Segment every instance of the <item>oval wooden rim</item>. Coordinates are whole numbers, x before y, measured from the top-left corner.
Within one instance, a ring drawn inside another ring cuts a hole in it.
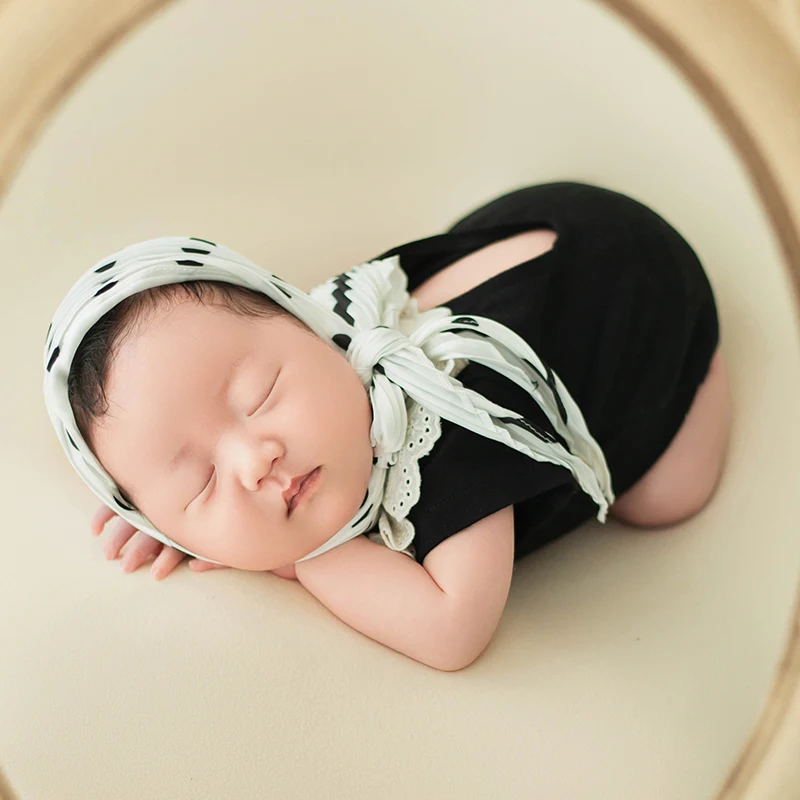
[[[800,146],[800,31],[786,30],[800,18],[789,2],[778,4],[770,0],[599,0],[629,23],[680,70],[721,124],[744,164],[770,218],[791,275],[796,301],[800,307]],[[169,4],[171,0],[0,0],[0,90],[0,201],[52,111],[67,97],[71,89],[104,55],[141,22]],[[715,800],[794,798],[800,779],[800,659],[800,586],[783,657],[758,722]]]

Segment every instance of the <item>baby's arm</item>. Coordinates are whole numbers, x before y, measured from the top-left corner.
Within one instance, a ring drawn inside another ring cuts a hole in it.
[[[494,634],[507,599],[513,566],[514,538],[513,506],[508,506],[445,540],[427,555],[422,565],[403,554],[359,536],[315,558],[295,564],[298,581],[337,616],[356,630],[416,660],[441,670],[454,671],[471,664],[485,648]]]

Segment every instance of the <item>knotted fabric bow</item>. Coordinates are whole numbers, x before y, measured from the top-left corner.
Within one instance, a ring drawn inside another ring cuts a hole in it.
[[[370,435],[375,459],[364,502],[348,524],[300,562],[314,557],[374,528],[381,514],[387,478],[404,443],[408,422],[407,397],[429,412],[522,452],[531,458],[564,466],[599,506],[597,518],[603,522],[614,498],[609,471],[602,450],[590,434],[580,410],[556,375],[521,338],[507,327],[484,317],[452,314],[445,306],[418,313],[416,300],[407,294],[407,279],[397,257],[361,264],[306,293],[223,246],[192,237],[164,237],[132,245],[100,261],[77,281],[57,309],[47,334],[44,355],[44,391],[47,411],[70,462],[100,500],[137,529],[189,555],[203,558],[176,544],[129,503],[82,438],[68,400],[69,368],[82,338],[103,315],[127,297],[155,286],[192,280],[218,280],[260,291],[293,314],[324,340],[340,348],[368,390],[373,416]],[[481,363],[519,384],[538,402],[566,447],[547,431],[466,387],[449,373],[459,360]]]

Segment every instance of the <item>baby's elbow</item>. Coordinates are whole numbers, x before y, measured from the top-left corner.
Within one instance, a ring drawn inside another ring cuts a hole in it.
[[[483,605],[477,607],[473,604],[455,604],[455,615],[449,619],[445,635],[440,638],[440,643],[446,642],[446,647],[439,648],[437,659],[439,663],[433,666],[442,671],[454,672],[462,670],[473,664],[486,649],[494,637],[502,614],[502,604],[494,607]]]
[[[454,643],[443,652],[439,652],[436,658],[429,661],[429,665],[440,671],[449,672],[457,672],[473,664],[488,646],[488,641],[463,640],[459,641],[456,636],[450,640]]]
[[[468,659],[460,659],[448,660],[444,663],[432,664],[430,665],[440,671],[447,672],[456,672],[464,669],[472,664],[477,659],[477,655]]]
[[[456,672],[464,669],[474,663],[483,651],[483,650],[465,657],[460,654],[456,657],[449,657],[436,663],[431,665],[440,671],[449,672]]]

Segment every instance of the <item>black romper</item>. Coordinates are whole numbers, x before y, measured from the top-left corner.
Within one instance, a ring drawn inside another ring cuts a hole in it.
[[[617,498],[647,472],[675,437],[707,372],[720,335],[713,291],[694,251],[669,224],[647,207],[619,193],[586,184],[562,182],[524,188],[502,196],[466,216],[445,233],[396,247],[377,258],[398,255],[411,293],[428,278],[460,258],[491,243],[525,231],[547,228],[559,234],[552,250],[501,273],[444,304],[454,313],[486,316],[511,328],[555,371],[581,409],[589,430],[604,451]],[[429,455],[420,460],[421,497],[408,516],[416,531],[413,546],[419,564],[438,543],[507,505],[514,505],[515,559],[535,550],[596,517],[597,505],[581,490],[567,468],[535,461],[514,449],[442,419],[442,434]],[[555,432],[540,407],[521,387],[485,366],[471,362],[456,376],[465,386]]]

